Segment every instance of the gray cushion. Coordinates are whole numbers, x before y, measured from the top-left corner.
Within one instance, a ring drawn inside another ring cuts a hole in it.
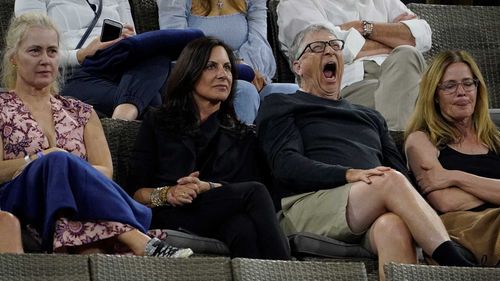
[[[376,258],[376,256],[371,253],[360,245],[358,244],[349,244],[338,240],[315,234],[303,232],[301,232],[288,236],[292,252],[296,256],[306,256],[310,255],[334,258],[354,257],[361,258]]]
[[[195,254],[203,254],[220,255],[229,256],[229,250],[227,246],[222,242],[218,240],[211,238],[204,237],[179,231],[167,229],[168,235],[165,240],[167,242],[177,247],[186,248],[191,248]]]

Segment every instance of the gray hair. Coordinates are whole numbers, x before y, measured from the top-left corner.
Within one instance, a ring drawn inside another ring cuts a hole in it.
[[[297,59],[298,55],[303,51],[304,39],[308,34],[315,33],[322,31],[326,31],[335,36],[335,34],[333,30],[325,25],[321,24],[311,24],[297,34],[296,35],[289,50],[289,61],[293,72],[293,64]],[[294,72],[297,81],[300,85],[300,77]]]

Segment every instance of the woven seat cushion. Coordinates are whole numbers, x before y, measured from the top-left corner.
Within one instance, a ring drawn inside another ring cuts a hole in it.
[[[0,254],[0,281],[30,281],[37,280],[64,281],[68,280],[79,281],[91,281],[88,264],[88,256],[82,255],[45,254]]]
[[[490,115],[493,121],[497,127],[498,128],[500,129],[500,108],[489,109],[490,113]]]
[[[145,281],[161,280],[178,281],[228,281],[232,280],[230,259],[223,257],[205,257],[201,258],[193,257],[185,259],[166,258],[158,257],[128,256],[106,255],[94,255],[90,257],[90,269],[92,280],[97,281],[120,281],[124,280]]]
[[[11,18],[14,13],[14,2],[16,1],[10,0],[0,0],[0,4],[2,8],[0,10],[0,57],[2,57],[2,53],[5,46],[5,37]]]
[[[437,266],[422,265],[400,264],[391,262],[391,263],[385,265],[384,270],[387,281],[419,280],[420,281],[466,281],[500,281],[500,268],[483,268],[477,267],[473,268],[467,267],[459,267]]]
[[[335,280],[339,281],[344,280],[354,281],[359,280],[367,280],[364,264],[359,262],[321,262],[299,261],[289,261],[263,260],[240,258],[236,258],[232,260],[233,278],[236,281],[284,281],[295,280],[308,281]]]
[[[500,32],[497,31],[500,29],[500,7],[496,6],[443,5],[419,4],[411,3],[407,6],[420,17],[428,22],[432,31],[432,46],[429,52],[424,53],[425,58],[429,61],[438,53],[445,50],[464,50],[470,53],[474,58],[479,66],[488,86],[490,94],[490,107],[495,108],[500,108]]]
[[[155,0],[129,0],[130,5],[133,18],[137,34],[142,33],[148,31],[157,30],[159,29],[158,14],[158,8]]]

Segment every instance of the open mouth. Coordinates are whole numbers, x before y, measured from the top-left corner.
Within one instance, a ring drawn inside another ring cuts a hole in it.
[[[327,63],[323,68],[323,73],[326,78],[331,78],[335,77],[337,69],[337,64],[333,62],[329,63]]]

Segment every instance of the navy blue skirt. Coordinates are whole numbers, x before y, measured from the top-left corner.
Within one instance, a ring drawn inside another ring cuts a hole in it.
[[[41,234],[43,250],[51,251],[53,239],[55,221],[62,216],[75,221],[113,221],[130,225],[143,232],[149,228],[151,220],[151,209],[137,202],[132,198],[118,185],[98,171],[84,160],[69,153],[61,152],[53,152],[31,162],[18,177],[2,185],[0,189],[0,206],[3,210],[11,212],[18,217],[23,225],[32,225]]]

